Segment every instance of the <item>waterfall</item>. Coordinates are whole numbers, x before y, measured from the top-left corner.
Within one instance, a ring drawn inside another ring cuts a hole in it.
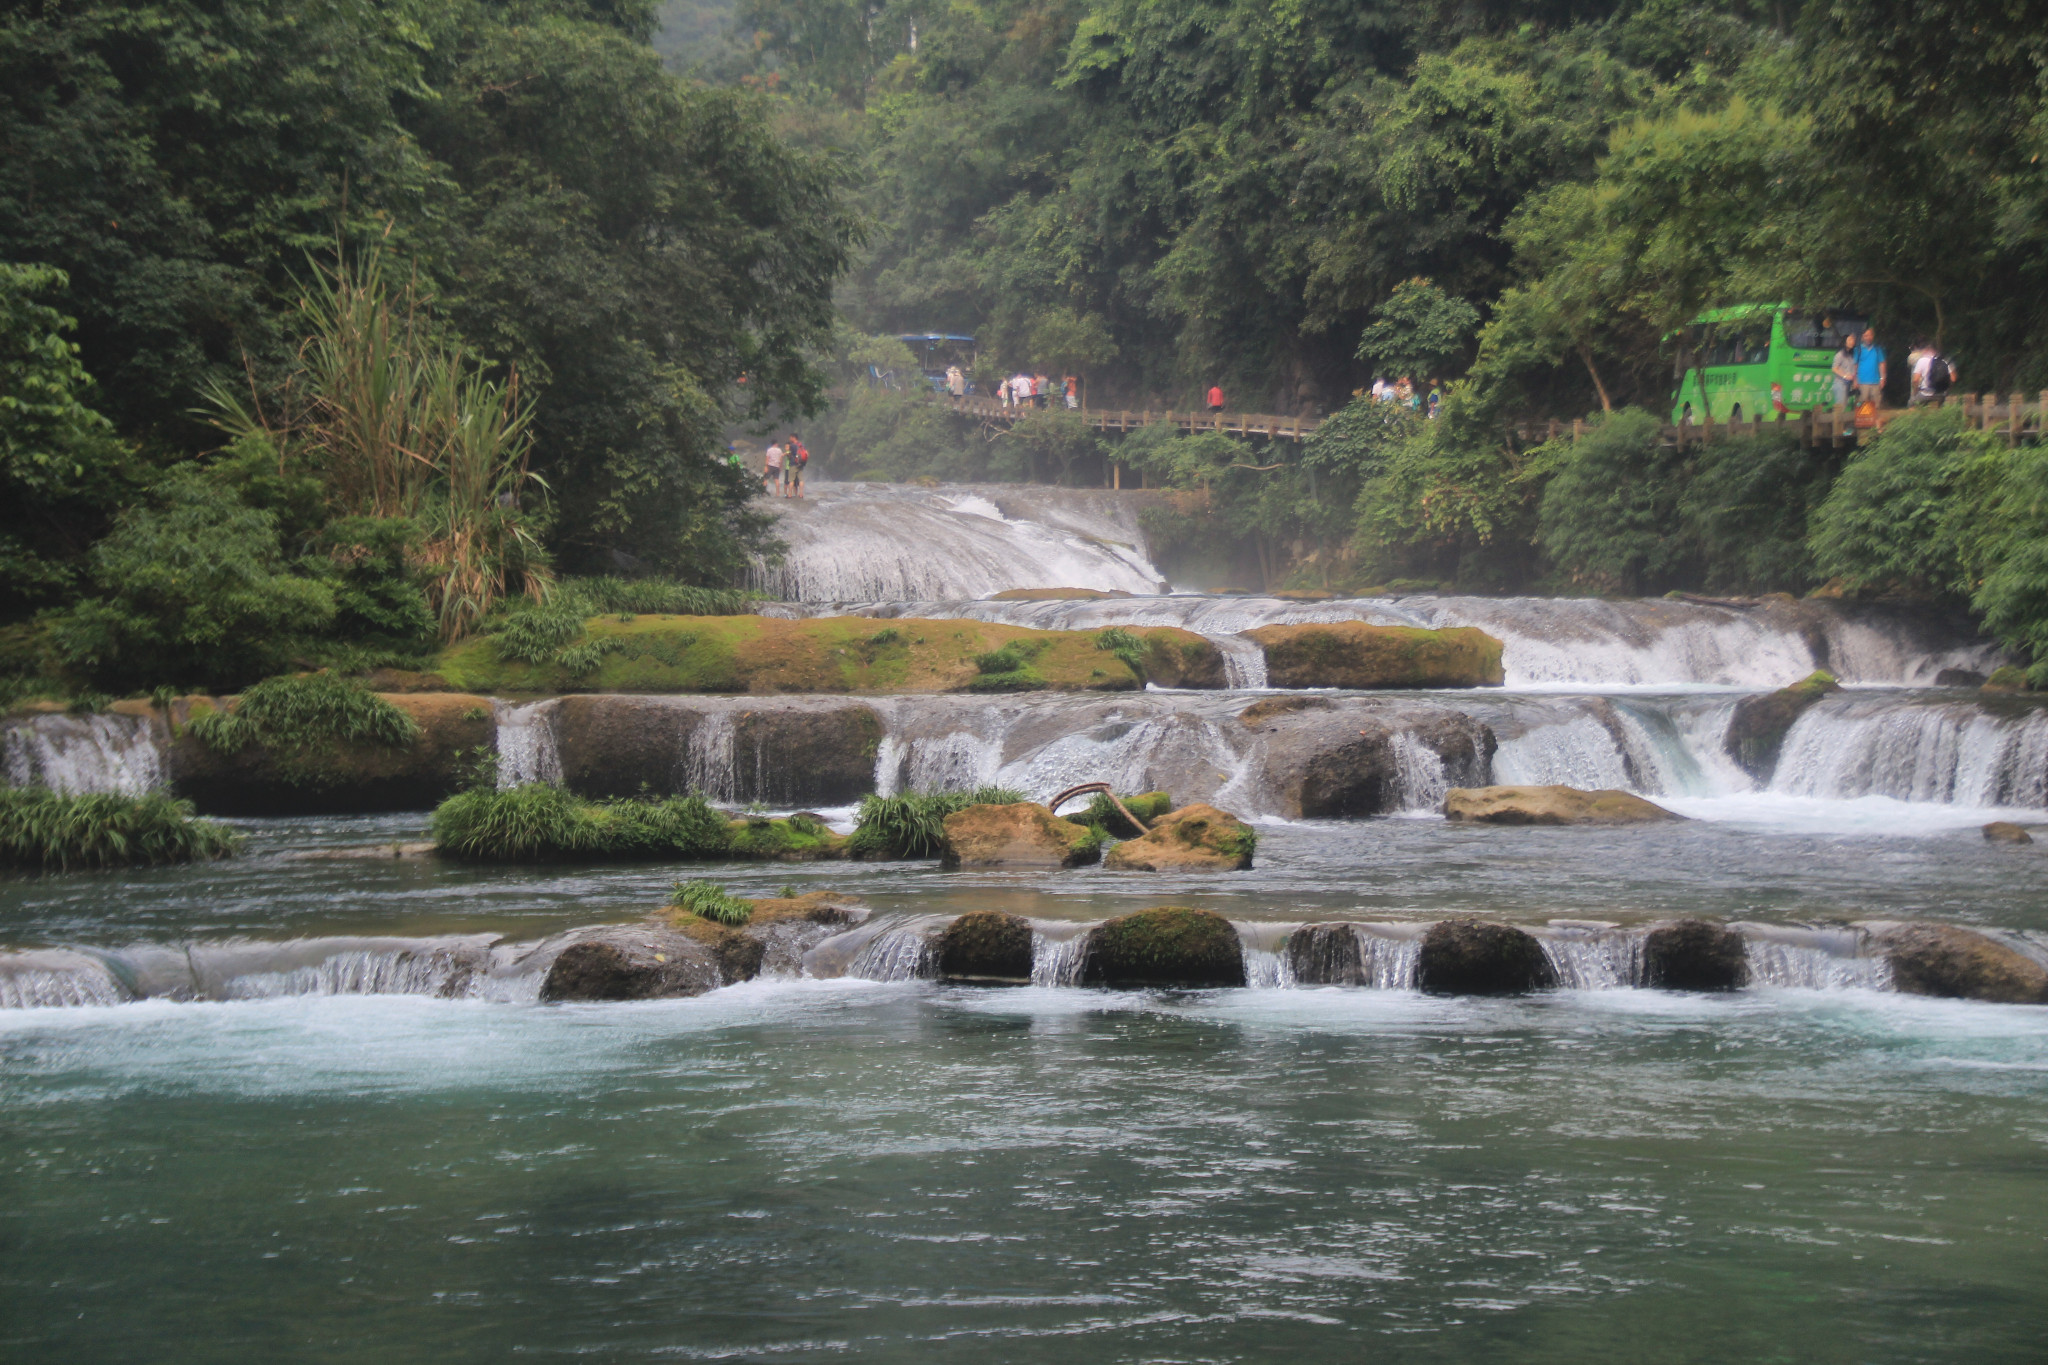
[[[1150,595],[1164,588],[1164,579],[1146,557],[1133,499],[1109,492],[1044,488],[851,484],[817,484],[807,499],[777,501],[768,509],[777,516],[776,534],[788,547],[779,565],[755,564],[751,584],[783,600],[824,602],[975,598],[1013,589],[1076,587]]]
[[[1889,966],[1884,959],[1864,955],[1864,934],[1856,929],[1813,930],[1754,923],[1730,925],[1742,933],[1751,986],[1790,989],[1888,989],[1891,983]]]
[[[1085,961],[1088,932],[1094,926],[1040,923],[1034,925],[1031,985],[1042,987],[1070,987],[1078,985]],[[1053,937],[1057,933],[1064,933],[1063,937]]]
[[[9,785],[20,787],[43,786],[67,795],[110,793],[138,796],[163,786],[166,778],[164,756],[158,746],[155,722],[151,718],[121,714],[41,714],[14,719],[0,735],[0,767]]]
[[[0,1009],[113,1004],[143,998],[232,1001],[292,996],[401,994],[451,997],[487,994],[502,998],[532,998],[538,990],[538,974],[519,967],[516,951],[495,952],[493,935],[471,935],[428,939],[313,938],[278,942],[244,941],[198,945],[143,945],[101,953],[61,949],[0,952]]]
[[[471,956],[443,949],[342,951],[313,964],[272,972],[253,972],[231,978],[223,985],[223,999],[240,1000],[313,995],[327,996],[389,994],[452,997],[467,993],[479,966]]]
[[[1970,702],[1929,702],[1923,699],[1847,694],[1829,698],[1803,715],[1788,732],[1772,782],[1772,790],[1789,794],[1844,799],[1871,795],[1981,807],[2041,807],[2048,804],[2048,711],[2028,708],[2016,714]]]
[[[1233,923],[1239,937],[1247,984],[1251,989],[1284,989],[1296,985],[1288,949],[1291,936],[1300,926],[1293,924],[1241,921]]]
[[[846,966],[845,975],[880,982],[901,982],[936,977],[938,967],[937,947],[931,916],[918,916],[915,923],[906,926],[900,923],[888,926],[872,936]]]
[[[1449,788],[1442,756],[1411,734],[1403,732],[1393,735],[1390,746],[1395,766],[1395,792],[1391,803],[1399,810],[1428,812],[1441,809]]]
[[[1557,976],[1560,988],[1579,990],[1613,990],[1641,986],[1643,933],[1600,928],[1557,927],[1549,934],[1538,936],[1538,941]]]
[[[66,950],[35,950],[0,954],[0,1009],[15,1009],[117,1004],[135,997],[115,975],[104,961],[85,953]]]
[[[1260,690],[1268,687],[1267,662],[1263,647],[1240,634],[1220,634],[1207,637],[1216,645],[1224,663],[1226,686],[1235,690]]]
[[[523,704],[493,703],[496,714],[496,740],[499,763],[498,785],[502,789],[535,782],[559,785],[562,780],[562,766],[551,718],[559,701],[551,699]]]
[[[719,709],[706,712],[689,734],[684,760],[684,789],[702,792],[709,800],[730,802],[736,799],[736,720],[730,711]]]

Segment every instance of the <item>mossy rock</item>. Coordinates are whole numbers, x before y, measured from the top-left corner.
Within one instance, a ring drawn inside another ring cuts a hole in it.
[[[1023,802],[1001,805],[974,805],[945,817],[943,824],[945,844],[941,862],[947,867],[1074,867],[1098,860],[1102,836],[1098,830],[1054,815],[1044,804]]]
[[[1033,961],[1033,932],[1028,921],[1016,915],[993,911],[972,911],[956,919],[940,934],[937,948],[939,975],[945,981],[968,984],[1029,985]]]
[[[1985,691],[2017,692],[2030,690],[2027,669],[2018,665],[2008,664],[1999,667],[1993,671],[1983,685]]]
[[[1463,688],[1500,685],[1504,681],[1502,642],[1471,626],[1442,629],[1371,625],[1357,620],[1319,624],[1263,626],[1244,633],[1265,651],[1269,685],[1281,688],[1330,687],[1354,689],[1428,688]]]
[[[1470,919],[1456,919],[1434,923],[1423,937],[1418,960],[1418,984],[1425,992],[1442,994],[1508,995],[1553,987],[1558,983],[1555,970],[1535,937],[1513,926]]]
[[[1726,754],[1760,783],[1767,783],[1775,769],[1786,735],[1800,716],[1825,697],[1841,689],[1838,681],[1826,671],[1816,671],[1800,682],[1771,693],[1743,698],[1736,706],[1723,741]]]
[[[1559,785],[1452,788],[1446,795],[1443,811],[1448,821],[1511,825],[1634,824],[1679,821],[1685,818],[1634,794],[1613,789],[1585,790]]]
[[[1212,643],[1192,632],[1166,626],[1131,631],[1141,644],[1137,664],[1097,645],[1100,632],[1039,630],[977,621],[830,617],[790,620],[752,615],[726,617],[643,615],[591,617],[575,642],[540,664],[506,657],[494,635],[472,638],[442,652],[435,669],[450,685],[494,694],[645,693],[686,694],[891,694],[1010,690],[1140,690],[1156,660],[1162,686],[1222,686],[1222,659]],[[1014,657],[1018,667],[982,668],[977,659]]]
[[[418,728],[417,739],[402,748],[374,741],[334,742],[284,764],[258,742],[227,753],[217,752],[187,728],[194,717],[210,712],[233,711],[238,699],[197,696],[175,699],[170,710],[175,727],[167,764],[173,791],[204,813],[234,815],[342,814],[429,809],[462,788],[470,756],[495,747],[496,726],[491,701],[481,695],[445,693],[377,694],[411,718]]]
[[[1291,977],[1300,986],[1320,986],[1331,985],[1358,986],[1371,984],[1369,965],[1357,931],[1350,923],[1325,923],[1304,926],[1294,931],[1287,940],[1286,951]]]
[[[750,911],[745,924],[728,925],[709,920],[677,905],[664,906],[650,917],[653,923],[689,938],[712,954],[725,985],[754,979],[765,969],[798,971],[803,950],[865,915],[857,900],[828,890],[792,897],[742,899]]]
[[[1983,839],[1987,842],[2020,845],[2026,845],[2035,842],[2026,828],[2014,822],[1994,821],[1983,826],[1981,832]]]
[[[1250,869],[1257,843],[1257,832],[1233,815],[1199,802],[1160,817],[1145,836],[1115,844],[1103,862],[1111,870],[1152,871],[1225,871]]]
[[[1241,942],[1235,927],[1215,911],[1163,905],[1105,922],[1091,930],[1083,950],[1082,984],[1116,987],[1184,987],[1197,988],[1243,986],[1246,982]]]
[[[1730,991],[1746,986],[1749,976],[1745,942],[1741,934],[1727,926],[1697,919],[1687,919],[1655,927],[1646,935],[1643,946],[1644,984],[1649,987],[1685,991]]]
[[[834,833],[816,816],[805,813],[785,818],[753,816],[736,819],[728,822],[729,854],[735,859],[765,861],[817,861],[848,858],[849,838]]]

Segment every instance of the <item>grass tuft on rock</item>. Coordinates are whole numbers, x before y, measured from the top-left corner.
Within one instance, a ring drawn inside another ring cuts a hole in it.
[[[158,793],[139,797],[111,794],[68,796],[38,788],[0,788],[0,866],[41,871],[61,871],[181,863],[226,857],[238,850],[239,838],[222,824],[194,819],[191,804]]]
[[[1066,817],[1101,829],[1109,837],[1127,839],[1139,837],[1147,831],[1132,826],[1107,793],[1097,792],[1081,815]],[[1147,826],[1173,809],[1170,795],[1162,790],[1121,797],[1123,805],[1132,815],[1146,822]]]
[[[723,925],[734,926],[745,924],[751,917],[753,908],[750,902],[731,896],[720,886],[704,879],[676,883],[670,898],[670,906],[685,909],[704,919]]]
[[[530,783],[500,791],[471,789],[448,799],[434,812],[433,829],[438,848],[454,856],[478,861],[539,862],[581,859],[620,861],[668,858],[690,860],[722,858],[732,852],[726,818],[699,795],[593,802],[548,784]]]
[[[853,856],[897,860],[941,857],[945,849],[944,819],[973,805],[1005,805],[1025,800],[1023,793],[1014,790],[990,786],[963,793],[912,793],[889,797],[870,795],[862,799],[856,814],[856,827],[848,847]]]
[[[338,768],[348,747],[374,743],[401,750],[412,746],[420,737],[420,727],[410,715],[358,682],[329,672],[268,678],[244,692],[231,711],[201,710],[192,717],[187,730],[216,754],[233,754],[258,744],[269,753],[278,774],[294,784],[320,786],[340,779]]]

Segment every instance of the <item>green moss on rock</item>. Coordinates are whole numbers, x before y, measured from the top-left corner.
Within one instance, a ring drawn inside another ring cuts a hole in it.
[[[1033,932],[1028,921],[1016,915],[993,911],[972,911],[952,921],[938,938],[938,968],[942,980],[974,984],[1030,984],[1033,955]]]
[[[1799,682],[1774,692],[1745,698],[1737,704],[1724,739],[1724,749],[1732,759],[1759,782],[1769,782],[1787,734],[1801,715],[1829,694],[1840,690],[1840,683],[1826,671],[1816,671]]]
[[[1118,987],[1228,987],[1246,984],[1242,948],[1235,926],[1216,912],[1180,906],[1159,906],[1106,922],[1088,933],[1081,976],[1082,984]]]
[[[1458,688],[1499,685],[1504,679],[1501,642],[1473,627],[1430,629],[1373,625],[1356,621],[1315,624],[1263,626],[1245,633],[1265,651],[1269,684],[1280,688],[1327,687],[1366,689],[1409,688]]]

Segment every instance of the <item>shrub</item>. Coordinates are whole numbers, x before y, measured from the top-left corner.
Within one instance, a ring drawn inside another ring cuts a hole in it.
[[[704,919],[730,926],[745,924],[751,917],[752,907],[749,902],[729,895],[722,887],[708,881],[696,880],[677,883],[672,891],[669,905],[686,909]]]
[[[911,793],[888,797],[876,795],[865,796],[857,810],[856,827],[848,848],[855,856],[900,859],[940,857],[944,846],[943,822],[947,816],[974,805],[1015,803],[1026,799],[1020,791],[995,787],[982,787],[966,793]]]
[[[969,690],[977,692],[1002,692],[1038,690],[1047,686],[1045,679],[1031,667],[1032,660],[1044,649],[1047,641],[1013,640],[995,650],[975,656],[974,660],[979,676],[969,682]]]
[[[1123,839],[1134,838],[1145,832],[1131,826],[1107,793],[1097,792],[1084,812],[1076,818],[1078,822],[1096,827],[1115,837]],[[1165,792],[1151,792],[1122,798],[1124,807],[1139,819],[1152,823],[1172,809],[1171,797]]]
[[[1536,452],[1535,459],[1556,466],[1542,497],[1537,538],[1549,558],[1575,583],[1598,590],[1633,593],[1659,591],[1686,578],[1693,561],[1690,545],[1680,531],[1679,503],[1684,487],[1684,460],[1676,449],[1662,447],[1660,418],[1642,409],[1624,409],[1598,418],[1589,433],[1575,441],[1561,440]]]
[[[1846,579],[1852,586],[1901,586],[1927,592],[1956,593],[1967,591],[1963,562],[1964,545],[1974,511],[1970,487],[2001,454],[1996,436],[1970,430],[1960,407],[1918,410],[1892,419],[1883,432],[1864,440],[1814,515],[1810,543],[1820,574]]]
[[[90,573],[101,594],[79,602],[51,622],[51,641],[60,659],[100,684],[124,691],[170,681],[230,689],[283,668],[337,615],[336,597],[330,585],[294,575],[285,562],[274,514],[250,507],[199,469],[186,465],[161,480],[148,504],[121,512],[112,532],[90,552]]]
[[[218,753],[235,753],[255,743],[265,748],[280,775],[296,784],[319,785],[338,777],[335,768],[345,746],[374,744],[403,749],[419,739],[419,726],[408,714],[356,681],[325,673],[269,678],[245,692],[232,712],[208,711],[194,717],[187,728],[202,744]]]
[[[547,784],[531,783],[500,791],[473,789],[448,798],[434,812],[433,829],[438,847],[455,856],[486,861],[531,862],[566,860],[706,859],[727,856],[731,850],[726,819],[699,795],[593,802]]]
[[[44,789],[0,788],[0,865],[48,871],[176,863],[225,857],[235,853],[240,839],[226,827],[212,821],[194,820],[191,804],[159,794],[138,797],[110,794],[66,796]]]

